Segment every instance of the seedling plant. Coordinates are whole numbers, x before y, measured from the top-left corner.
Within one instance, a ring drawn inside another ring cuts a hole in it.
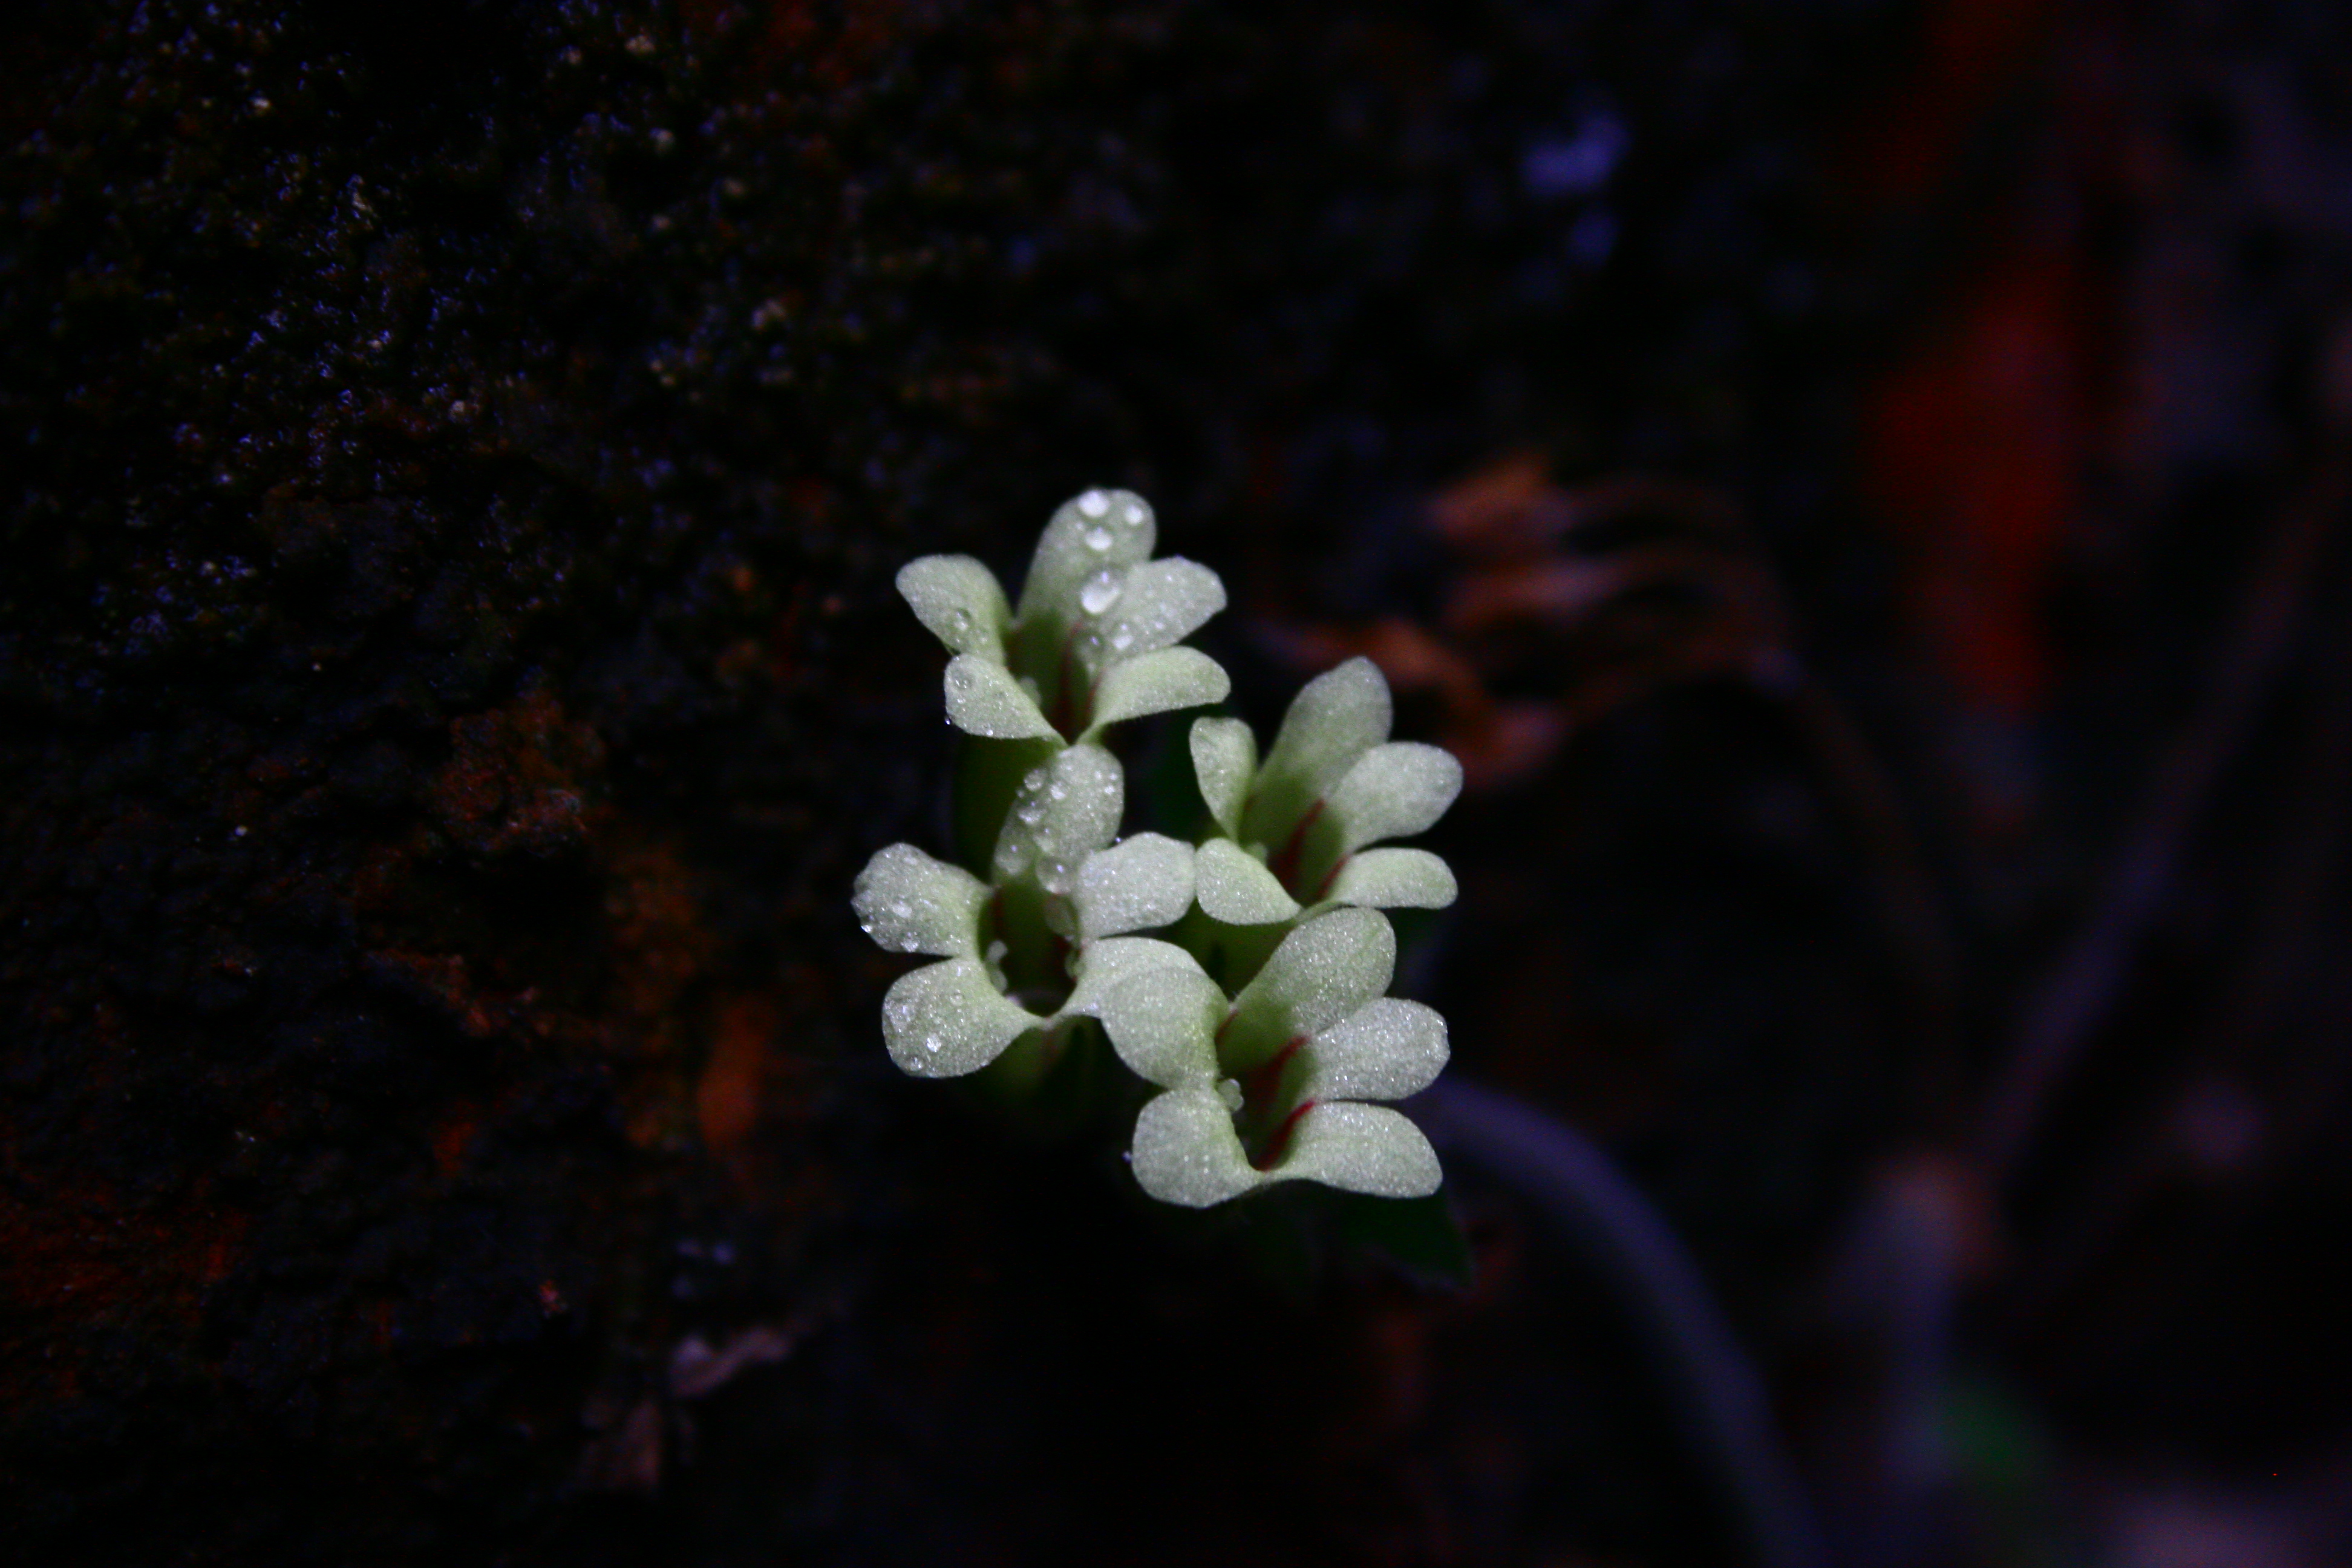
[[[877,851],[857,879],[852,901],[864,929],[887,949],[934,958],[895,982],[883,1001],[883,1035],[893,1062],[916,1078],[980,1077],[1008,1099],[1034,1096],[1073,1056],[1107,1042],[1144,1096],[1128,1154],[1136,1181],[1153,1199],[1203,1209],[1282,1182],[1304,1181],[1383,1198],[1427,1197],[1442,1182],[1436,1154],[1415,1124],[1390,1104],[1430,1085],[1449,1056],[1444,1020],[1426,1005],[1389,995],[1398,943],[1385,910],[1444,908],[1457,896],[1454,875],[1436,854],[1389,842],[1428,829],[1460,793],[1462,768],[1438,747],[1392,740],[1389,686],[1369,659],[1348,661],[1307,684],[1266,750],[1241,719],[1198,716],[1185,737],[1198,804],[1179,833],[1121,830],[1130,814],[1127,770],[1108,743],[1120,724],[1223,703],[1231,683],[1222,666],[1184,641],[1227,602],[1216,574],[1184,558],[1153,559],[1157,523],[1141,497],[1095,489],[1060,507],[1041,537],[1015,606],[985,565],[969,556],[927,555],[898,573],[899,593],[952,656],[943,677],[948,720],[967,737],[955,795],[961,866],[899,843]]]

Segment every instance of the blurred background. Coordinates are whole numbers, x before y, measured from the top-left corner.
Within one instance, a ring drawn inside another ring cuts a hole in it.
[[[0,55],[0,1538],[21,1563],[1786,1564],[2284,1568],[2352,1561],[2352,19],[2321,0],[1622,0],[979,5],[429,0],[387,8],[152,2],[32,8]],[[1458,1078],[1548,1113],[1689,1271],[1644,1274],[1475,1156],[1448,1157],[1469,1282],[1307,1205],[1192,1224],[1138,1199],[1109,1142],[1022,1135],[888,1069],[877,1017],[898,963],[856,932],[849,879],[882,843],[946,847],[937,655],[889,586],[904,559],[962,550],[1013,576],[1053,504],[1097,482],[1148,494],[1167,551],[1217,567],[1234,603],[1204,637],[1262,729],[1311,673],[1369,653],[1399,690],[1400,733],[1454,749],[1469,789],[1434,836],[1465,894],[1410,937],[1401,984],[1448,1015]],[[1710,1414],[1755,1388],[1768,1417],[1737,1454]],[[1690,1311],[1727,1329],[1728,1362],[1686,1343]]]

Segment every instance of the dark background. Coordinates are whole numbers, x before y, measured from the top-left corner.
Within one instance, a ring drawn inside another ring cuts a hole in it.
[[[1448,1290],[1343,1245],[1283,1263],[1244,1220],[1189,1226],[1135,1197],[1109,1144],[1024,1138],[886,1065],[877,1000],[899,965],[856,931],[847,886],[875,847],[942,841],[939,656],[889,588],[911,555],[968,550],[1013,573],[1054,503],[1094,482],[1149,494],[1169,550],[1217,566],[1234,603],[1206,637],[1262,725],[1316,668],[1370,650],[1399,687],[1402,731],[1460,752],[1472,788],[1437,835],[1465,896],[1419,940],[1404,979],[1450,1016],[1458,1073],[1549,1108],[1608,1147],[1683,1238],[1759,1368],[1836,1560],[1859,1564],[2322,1564],[2352,1553],[2352,1371],[2345,1343],[2352,1060],[2344,811],[2352,784],[2352,611],[2343,538],[2352,384],[2352,37],[2318,0],[1568,0],[1557,5],[221,4],[39,7],[6,24],[0,85],[0,1543],[21,1563],[1704,1564],[1747,1551],[1609,1281],[1550,1244],[1512,1192],[1456,1173],[1478,1282]]]

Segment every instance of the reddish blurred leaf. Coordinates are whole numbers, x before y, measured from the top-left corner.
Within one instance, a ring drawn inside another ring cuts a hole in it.
[[[1883,379],[1865,416],[1864,485],[1886,526],[1907,542],[1913,607],[1943,671],[1961,698],[1979,707],[2018,716],[2039,705],[2049,679],[2050,649],[2040,615],[2060,538],[2076,507],[2084,426],[2079,278],[2073,255],[2053,247],[2025,247],[1997,268],[1947,330],[1923,344]]]

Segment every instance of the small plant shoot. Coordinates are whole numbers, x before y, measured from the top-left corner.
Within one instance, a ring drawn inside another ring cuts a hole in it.
[[[971,870],[899,843],[877,852],[856,880],[853,903],[863,928],[886,948],[937,960],[899,978],[883,1002],[883,1034],[893,1062],[917,1078],[986,1076],[1013,1096],[1034,1092],[1072,1051],[1108,1046],[1143,1097],[1129,1157],[1137,1182],[1154,1199],[1202,1209],[1276,1183],[1300,1179],[1375,1197],[1425,1198],[1441,1185],[1438,1159],[1416,1125],[1389,1105],[1430,1085],[1449,1056],[1445,1022],[1424,1005],[1389,996],[1397,941],[1383,909],[1446,907],[1457,894],[1454,875],[1434,853],[1389,843],[1429,828],[1460,793],[1462,768],[1438,747],[1391,741],[1391,696],[1377,668],[1359,658],[1303,688],[1266,752],[1243,720],[1201,716],[1186,736],[1204,814],[1187,839],[1149,830],[1122,836],[1128,779],[1106,733],[1127,721],[1223,703],[1231,681],[1213,658],[1181,643],[1227,602],[1216,574],[1183,558],[1154,560],[1155,517],[1138,495],[1097,489],[1060,507],[1040,540],[1016,606],[984,565],[966,556],[924,556],[898,573],[898,591],[952,656],[943,677],[948,719],[969,738],[956,803]]]

